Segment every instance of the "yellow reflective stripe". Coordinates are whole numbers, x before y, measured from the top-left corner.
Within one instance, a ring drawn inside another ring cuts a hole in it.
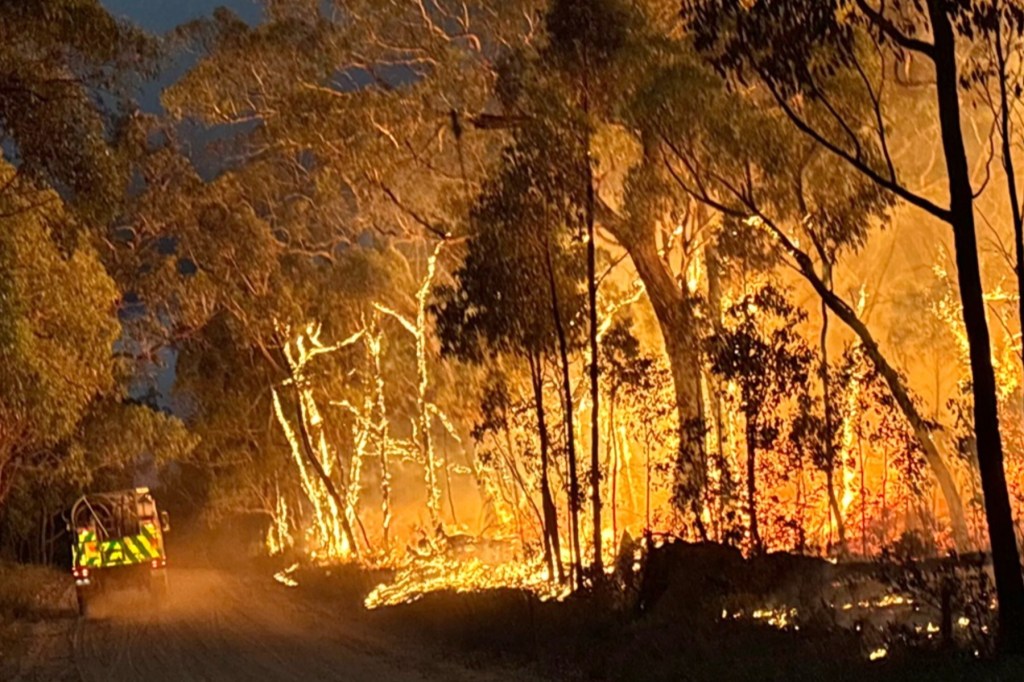
[[[158,558],[159,554],[150,542],[148,538],[144,535],[133,536],[134,541],[140,546],[147,558]]]
[[[129,537],[120,538],[124,550],[127,562],[130,563],[136,563],[139,559],[139,553]]]
[[[144,562],[151,558],[151,554],[146,547],[142,544],[142,540],[141,536],[128,536],[123,539],[135,562]]]
[[[158,536],[154,536],[149,533],[150,529],[144,527],[143,532],[137,535],[127,536],[98,543],[94,541],[86,541],[87,537],[96,537],[93,533],[80,533],[80,542],[71,548],[76,565],[92,567],[117,566],[145,563],[152,559],[160,559],[163,555],[162,548]]]

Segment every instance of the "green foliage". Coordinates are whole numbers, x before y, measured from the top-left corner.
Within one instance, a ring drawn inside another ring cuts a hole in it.
[[[0,205],[0,211],[9,215],[0,236],[0,272],[5,273],[0,308],[0,421],[5,451],[49,447],[70,435],[94,397],[112,392],[115,382],[112,349],[120,331],[115,312],[119,295],[113,282],[107,275],[95,251],[84,245],[65,258],[52,237],[68,220],[55,193],[44,192],[44,205],[36,209],[9,198]],[[15,171],[8,166],[3,173],[8,179]]]
[[[559,135],[548,127],[521,131],[503,154],[503,162],[495,178],[487,184],[472,214],[472,234],[465,259],[455,274],[456,286],[437,289],[438,302],[433,308],[443,349],[457,356],[477,359],[486,354],[506,352],[532,357],[553,353],[556,343],[553,296],[558,298],[558,312],[567,330],[580,314],[582,304],[580,243],[572,238],[581,221],[576,202],[583,177],[576,140],[571,136]]]
[[[137,155],[140,138],[133,136],[133,107],[128,99],[142,78],[153,73],[159,56],[156,41],[139,30],[113,18],[97,0],[46,0],[2,4],[0,17],[0,134],[5,160],[0,163],[0,504],[1,551],[42,560],[52,559],[55,549],[52,517],[89,485],[130,484],[141,456],[153,456],[160,465],[184,455],[194,443],[180,421],[142,406],[124,403],[132,368],[121,358],[120,292],[101,259],[97,229],[123,207],[130,159]]]
[[[553,0],[545,16],[550,50],[558,61],[575,71],[601,68],[608,63],[625,43],[628,30],[634,18],[628,5],[618,0]]]
[[[95,487],[110,476],[119,476],[126,472],[132,472],[147,462],[158,471],[168,465],[186,460],[197,443],[197,439],[179,419],[140,404],[108,401],[93,405],[78,427],[74,440],[67,445],[67,454],[56,473],[73,481],[84,491]]]
[[[19,171],[29,179],[61,190],[74,208],[93,218],[109,218],[121,201],[126,178],[124,158],[119,150],[118,127],[109,114],[127,115],[127,94],[140,77],[152,72],[157,56],[156,43],[142,32],[113,18],[97,0],[39,0],[31,2],[4,2],[0,9],[0,138],[5,143],[5,157],[17,160]]]
[[[68,254],[55,240],[71,220],[58,196],[50,190],[36,190],[29,196],[9,191],[0,198],[3,229],[0,233],[0,429],[0,519],[4,550],[45,560],[53,557],[51,517],[91,486],[130,486],[141,458],[149,456],[158,467],[185,457],[195,442],[180,421],[144,406],[124,403],[128,371],[114,351],[121,333],[117,306],[120,295],[94,249],[84,240]],[[43,546],[19,544],[42,536]],[[9,166],[2,168],[9,180],[15,173]]]
[[[885,220],[893,199],[868,178],[841,160],[818,149],[817,144],[794,128],[786,115],[774,106],[771,94],[755,86],[738,90],[700,60],[686,45],[649,72],[629,110],[630,121],[665,145],[664,160],[672,169],[668,190],[695,197],[717,209],[744,233],[743,241],[758,237],[752,230],[743,228],[743,220],[761,211],[797,233],[804,232],[833,259],[842,251],[862,248],[872,227]],[[832,76],[829,106],[840,107],[854,118],[870,117],[857,82],[846,73]],[[803,110],[810,120],[830,130],[837,125],[828,109],[810,101]],[[650,187],[638,174],[627,202],[634,204],[649,202]],[[882,164],[881,155],[868,138],[855,140],[871,164]]]

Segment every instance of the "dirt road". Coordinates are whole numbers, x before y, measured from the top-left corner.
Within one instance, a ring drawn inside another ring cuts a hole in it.
[[[82,680],[88,682],[142,680],[148,682],[205,680],[214,681],[335,680],[379,682],[437,680],[497,681],[520,679],[507,672],[471,669],[454,662],[439,660],[429,649],[406,642],[388,641],[358,609],[347,608],[257,576],[239,577],[223,571],[180,569],[171,571],[171,595],[165,607],[155,610],[144,593],[121,592],[98,603],[88,619],[66,617],[21,624],[0,659],[0,680]]]

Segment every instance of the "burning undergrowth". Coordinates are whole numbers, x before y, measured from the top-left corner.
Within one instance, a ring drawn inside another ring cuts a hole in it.
[[[679,679],[679,670],[688,670],[687,679],[864,679],[900,679],[899,673],[922,666],[946,675],[946,665],[967,671],[987,669],[993,634],[990,585],[985,564],[975,557],[915,559],[888,556],[884,561],[839,563],[782,552],[745,558],[738,550],[713,543],[690,543],[666,535],[624,542],[600,590],[588,583],[581,592],[548,578],[543,563],[528,563],[488,545],[438,544],[436,554],[408,552],[404,560],[375,568],[364,562],[302,564],[282,575],[298,583],[295,593],[344,606],[345,613],[399,637],[425,641],[439,655],[532,669],[539,678],[628,680]]]
[[[570,594],[570,589],[564,584],[552,583],[542,563],[521,563],[489,564],[477,558],[464,560],[442,554],[428,559],[416,559],[399,568],[392,582],[379,584],[365,599],[364,604],[368,609],[414,602],[433,592],[447,592],[464,593],[500,589],[522,590],[536,596],[543,602],[551,599],[560,600]]]
[[[636,599],[636,610],[656,620],[685,618],[690,622],[748,623],[790,633],[846,633],[855,638],[863,657],[873,662],[907,650],[959,650],[972,657],[985,657],[993,652],[996,602],[989,569],[982,554],[921,560],[886,555],[873,562],[836,563],[815,558],[782,553],[768,554],[746,559],[733,549],[708,543],[698,544],[674,543],[652,550],[647,556]]]
[[[994,644],[994,603],[991,582],[982,556],[919,560],[888,555],[874,562],[839,563],[784,552],[746,558],[734,548],[712,543],[688,543],[670,536],[652,536],[636,541],[625,539],[599,590],[589,579],[583,591],[574,591],[569,583],[550,579],[543,562],[517,559],[484,541],[478,547],[468,540],[422,545],[403,559],[365,574],[358,565],[322,566],[320,572],[361,573],[361,590],[351,596],[370,612],[419,613],[425,604],[442,602],[463,610],[490,612],[487,604],[513,602],[512,610],[565,610],[568,615],[584,610],[597,627],[666,627],[684,639],[715,628],[776,631],[781,637],[818,640],[839,637],[862,662],[889,660],[911,650],[962,651],[969,657],[988,657]],[[289,586],[303,580],[292,566],[278,574],[278,581]]]

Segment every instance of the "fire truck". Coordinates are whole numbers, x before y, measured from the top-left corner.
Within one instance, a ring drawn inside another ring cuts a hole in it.
[[[169,518],[166,512],[160,512],[149,489],[143,487],[130,490],[85,495],[77,500],[70,512],[69,530],[72,534],[72,567],[80,615],[87,616],[94,596],[106,590],[121,587],[141,587],[148,590],[157,601],[162,602],[166,598],[168,587],[166,568],[167,563],[164,534],[170,530]]]

